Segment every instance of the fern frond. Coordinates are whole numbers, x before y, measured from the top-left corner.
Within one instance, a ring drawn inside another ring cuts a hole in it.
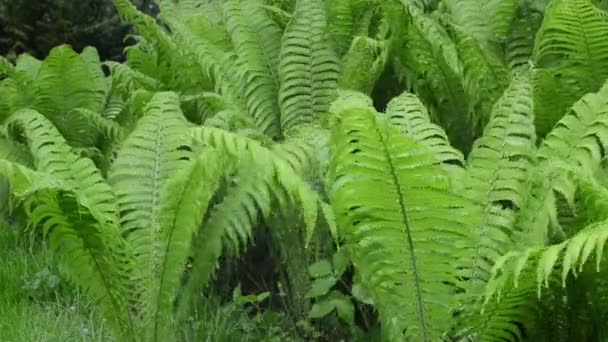
[[[467,111],[467,102],[462,82],[460,78],[460,68],[457,49],[445,30],[430,16],[422,13],[420,9],[406,2],[407,17],[398,16],[393,26],[400,27],[403,19],[410,19],[411,23],[405,33],[403,46],[398,46],[392,49],[399,58],[393,59],[394,67],[399,77],[404,79],[407,85],[412,88],[429,110],[433,122],[439,123],[446,131],[454,145],[466,154],[470,149],[472,142],[472,132],[470,120]]]
[[[13,196],[18,196],[20,200],[28,199],[27,213],[33,227],[41,225],[45,236],[49,237],[51,247],[60,260],[63,274],[72,282],[81,287],[95,299],[110,320],[118,335],[132,336],[132,329],[127,308],[126,289],[130,285],[128,271],[130,264],[129,248],[119,235],[116,216],[115,199],[109,187],[103,180],[91,161],[76,156],[52,124],[41,115],[31,110],[23,110],[15,113],[8,121],[9,130],[18,132],[26,137],[37,171],[30,170],[4,160],[0,160],[0,174],[8,178],[11,185]]]
[[[7,120],[8,132],[14,136],[24,136],[31,154],[34,166],[37,171],[44,172],[56,177],[78,192],[81,201],[90,207],[98,210],[101,216],[96,217],[101,223],[117,224],[117,215],[114,194],[90,159],[82,158],[75,154],[65,140],[49,120],[36,111],[30,110],[22,110],[17,112]]]
[[[150,43],[154,45],[158,54],[159,54],[160,64],[169,65],[171,60],[176,58],[175,54],[179,51],[167,32],[161,29],[159,25],[158,26],[153,18],[137,10],[137,8],[128,0],[113,0],[114,5],[120,16],[134,26],[143,37]]]
[[[93,146],[97,135],[88,129],[86,122],[68,122],[67,115],[76,108],[82,108],[97,112],[102,110],[105,98],[105,84],[101,83],[83,57],[64,45],[53,49],[40,67],[37,80],[36,99],[33,107],[48,118],[66,138],[74,146]],[[97,72],[101,71],[101,65],[97,64]]]
[[[174,324],[174,320],[170,318],[173,312],[173,304],[176,298],[187,260],[191,252],[193,239],[202,222],[211,198],[219,188],[221,179],[225,172],[225,164],[221,156],[210,153],[204,153],[196,158],[187,168],[169,179],[161,195],[160,201],[161,205],[159,214],[162,238],[161,262],[160,267],[158,294],[155,300],[154,331],[153,335],[155,340],[160,341],[177,338],[172,335]]]
[[[323,202],[311,188],[295,171],[286,160],[281,158],[270,150],[264,147],[259,142],[220,129],[208,127],[202,127],[193,129],[193,135],[198,142],[227,154],[238,160],[251,161],[256,167],[261,182],[265,183],[269,190],[280,189],[286,194],[286,198],[301,206],[303,211],[303,218],[306,225],[307,239],[310,239],[316,225],[318,213],[322,206]]]
[[[608,145],[608,82],[599,92],[585,95],[573,105],[571,109],[555,126],[540,145],[538,153],[540,166],[549,182],[548,186],[563,195],[570,205],[573,206],[576,185],[571,175],[575,174],[592,178],[599,169],[605,156],[605,150]]]
[[[608,237],[607,221],[603,221],[590,225],[571,238],[566,240],[561,243],[545,247],[537,247],[508,253],[499,259],[493,270],[493,277],[488,285],[487,300],[496,295],[500,296],[501,290],[512,281],[514,286],[518,285],[521,274],[527,268],[535,266],[537,284],[539,296],[543,285],[548,286],[549,280],[556,267],[561,263],[561,273],[562,285],[565,286],[567,277],[572,273],[575,277],[578,272],[582,272],[585,264],[591,257],[595,257],[596,263],[596,270],[599,272],[601,262],[603,258],[603,250]]]
[[[278,63],[280,48],[281,31],[274,24],[267,15],[262,1],[252,1],[230,0],[223,3],[227,28],[231,36],[237,55],[237,62],[245,80],[244,95],[250,114],[255,120],[260,130],[272,137],[277,137],[281,135],[280,122],[280,111],[276,95],[279,89]]]
[[[469,35],[476,39],[487,48],[491,48],[492,44],[496,44],[500,43],[507,38],[509,27],[514,19],[520,4],[520,0],[491,0],[487,1],[467,0],[448,0],[443,2],[454,23],[459,26]]]
[[[333,1],[325,1],[328,19],[328,29],[333,39],[338,56],[344,56],[351,46],[356,27],[362,26],[358,19],[359,19],[367,4],[365,0],[335,0]]]
[[[462,72],[464,89],[468,100],[469,114],[474,130],[481,131],[485,126],[489,120],[493,105],[500,97],[508,85],[509,79],[509,73],[496,54],[484,47],[473,37],[468,35],[459,28],[453,27],[454,36],[457,45]]]
[[[608,81],[597,93],[588,94],[584,96],[573,105],[571,109],[555,126],[542,142],[539,148],[539,157],[541,162],[559,168],[581,172],[591,175],[597,171],[604,155],[604,149],[608,144]]]
[[[161,218],[161,193],[168,179],[183,167],[189,158],[190,144],[186,122],[180,109],[177,95],[173,93],[157,93],[146,106],[144,117],[139,120],[135,129],[125,140],[110,170],[108,179],[116,193],[122,228],[127,241],[133,246],[136,263],[133,276],[136,282],[135,293],[142,298],[140,312],[143,324],[153,324],[155,315],[156,291],[162,270],[160,266],[163,253]]]
[[[550,2],[545,11],[543,22],[536,39],[534,58],[538,70],[535,76],[535,106],[536,122],[539,136],[544,136],[561,117],[573,103],[586,93],[597,91],[608,78],[608,42],[605,38],[608,33],[608,12],[598,8],[589,0],[556,0]]]
[[[327,26],[326,15],[322,0],[299,0],[292,18],[287,27],[283,36],[280,55],[279,74],[280,79],[279,100],[281,111],[281,127],[283,131],[287,131],[299,124],[313,121],[323,118],[327,113],[330,103],[333,99],[337,80],[339,75],[339,62],[337,56],[331,47],[327,34]]]
[[[542,20],[542,14],[534,10],[533,5],[528,1],[523,1],[520,5],[516,15],[511,25],[507,39],[504,45],[504,60],[509,69],[513,71],[520,69],[524,69],[528,68],[533,56],[535,41],[535,37],[536,33],[540,27]]]
[[[192,270],[180,298],[179,319],[183,320],[190,316],[192,305],[200,292],[208,286],[209,282],[214,276],[223,251],[236,255],[250,242],[255,228],[260,222],[261,218],[270,216],[272,211],[271,194],[267,185],[259,181],[257,172],[238,172],[231,169],[226,171],[226,188],[223,195],[209,211],[209,216],[194,241]],[[239,167],[253,166],[246,162]]]
[[[372,109],[345,109],[338,115],[342,118],[333,137],[334,151],[332,163],[332,205],[336,212],[340,228],[353,252],[353,260],[377,306],[385,339],[399,341],[405,339],[436,342],[447,330],[447,317],[454,302],[454,284],[457,278],[457,263],[468,256],[468,251],[475,243],[471,227],[480,213],[477,207],[449,192],[449,178],[441,168],[438,160],[428,148],[403,135],[379,118]]]
[[[181,49],[188,51],[197,62],[199,67],[204,71],[205,75],[213,81],[214,87],[214,91],[225,97],[227,102],[232,104],[236,108],[244,113],[248,113],[246,101],[243,97],[243,93],[242,74],[236,66],[237,56],[231,51],[227,51],[217,44],[198,34],[186,25],[180,22],[174,23],[175,35]]]
[[[388,47],[387,42],[365,37],[358,36],[353,39],[352,44],[343,59],[341,74],[338,83],[338,88],[355,90],[370,94],[383,71],[388,58]]]
[[[390,101],[386,110],[389,122],[407,136],[428,147],[435,154],[439,161],[464,166],[464,158],[461,152],[452,147],[444,130],[439,126],[432,123],[425,107],[416,95],[407,92]]]
[[[509,87],[495,105],[489,122],[484,131],[484,135],[476,141],[468,159],[464,190],[465,194],[482,207],[481,221],[476,231],[479,240],[474,249],[470,251],[470,262],[464,263],[462,271],[463,281],[461,285],[466,291],[460,296],[462,307],[457,320],[457,335],[468,336],[469,341],[498,341],[511,336],[521,336],[521,327],[528,328],[531,323],[530,317],[535,317],[536,307],[534,303],[534,286],[525,286],[507,291],[504,301],[483,307],[481,299],[486,282],[490,279],[493,266],[497,259],[518,246],[519,237],[516,224],[519,212],[526,204],[534,178],[535,156],[536,150],[532,103],[532,87],[529,73],[523,72],[516,76]],[[478,315],[482,308],[486,311],[483,315]],[[542,239],[536,243],[543,243]]]

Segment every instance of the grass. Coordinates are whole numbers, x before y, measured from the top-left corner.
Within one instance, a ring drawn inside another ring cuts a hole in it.
[[[85,296],[60,280],[56,270],[50,253],[41,242],[31,242],[16,225],[12,226],[3,221],[0,214],[0,342],[67,342],[76,341],[80,342],[113,341],[109,330],[105,328],[102,317],[97,314]],[[293,341],[279,328],[283,317],[279,314],[267,311],[263,314],[252,315],[245,307],[253,305],[257,301],[239,295],[227,303],[220,303],[219,299],[212,296],[201,306],[185,330],[184,341],[233,341],[237,342],[258,341]]]
[[[31,341],[35,342],[58,341],[112,341],[108,331],[104,329],[103,320],[96,316],[87,301],[74,290],[62,283],[52,267],[53,263],[48,251],[39,243],[29,245],[17,230],[5,223],[0,223],[0,342],[16,342]]]

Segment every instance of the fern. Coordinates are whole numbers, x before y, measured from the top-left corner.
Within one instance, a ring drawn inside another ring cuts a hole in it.
[[[276,96],[279,88],[278,65],[281,31],[269,19],[262,5],[262,1],[235,1],[226,1],[223,6],[225,13],[227,28],[232,37],[237,55],[237,62],[246,81],[244,91],[250,115],[254,118],[261,131],[271,136],[280,136],[279,108]]]
[[[416,96],[408,93],[405,93],[389,102],[386,112],[389,120],[389,121],[404,134],[427,146],[437,157],[439,161],[459,165],[464,165],[464,159],[461,152],[451,147],[447,136],[443,130],[438,126],[431,123],[427,110]]]
[[[326,14],[321,0],[299,0],[293,16],[286,29],[282,39],[279,69],[280,86],[279,93],[279,102],[281,110],[281,128],[286,131],[302,123],[310,122],[321,119],[326,115],[334,95],[333,93],[339,74],[339,65],[337,57],[326,37],[327,23]]]
[[[336,212],[341,229],[353,251],[354,261],[379,310],[384,332],[390,341],[411,338],[427,341],[436,340],[448,329],[444,318],[449,312],[454,298],[452,285],[457,277],[455,263],[465,257],[467,248],[472,241],[469,228],[472,220],[477,216],[475,207],[449,191],[449,180],[431,151],[389,127],[369,109],[347,109],[337,113],[342,121],[336,129],[333,139],[335,148],[332,164],[332,205]],[[418,191],[424,191],[425,196],[419,196]]]
[[[171,93],[159,93],[153,97],[147,105],[146,114],[139,122],[135,129],[124,142],[109,173],[109,181],[116,190],[118,209],[121,215],[121,226],[127,241],[133,246],[136,265],[132,276],[136,282],[135,293],[143,298],[140,310],[143,324],[157,324],[159,314],[155,292],[161,279],[163,256],[163,234],[161,202],[162,191],[169,177],[181,169],[189,158],[187,129],[176,95]],[[156,328],[151,328],[149,332],[153,338],[158,338]]]
[[[539,132],[539,136],[544,136],[578,98],[588,92],[597,91],[603,84],[607,78],[608,44],[604,38],[608,32],[608,17],[605,11],[598,8],[588,0],[562,0],[550,2],[546,9],[542,25],[537,35],[534,53],[534,60],[538,69],[535,75],[535,102],[536,122]]]

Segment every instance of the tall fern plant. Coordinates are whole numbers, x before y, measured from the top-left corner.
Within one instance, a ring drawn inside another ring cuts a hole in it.
[[[245,218],[231,215],[234,204],[244,196],[265,204],[260,208],[268,217],[270,212],[297,207],[303,209],[303,220],[310,234],[315,226],[319,208],[325,205],[312,189],[298,176],[290,165],[256,142],[236,138],[229,133],[205,128],[190,129],[182,113],[176,94],[164,92],[152,97],[136,127],[123,143],[106,180],[90,159],[78,156],[49,120],[34,110],[19,110],[7,120],[6,129],[14,144],[24,144],[32,159],[32,166],[28,167],[12,158],[1,160],[1,175],[8,180],[12,204],[25,206],[32,226],[42,228],[60,262],[61,269],[67,278],[84,289],[102,310],[119,340],[165,341],[179,338],[181,313],[188,313],[195,297],[213,275],[225,244],[237,249],[248,240],[250,223],[240,220],[254,220],[251,216]],[[188,258],[195,255],[191,279],[182,285]],[[250,194],[254,189],[266,195]]]

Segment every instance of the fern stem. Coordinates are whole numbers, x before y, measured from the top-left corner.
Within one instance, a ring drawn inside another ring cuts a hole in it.
[[[376,129],[382,143],[384,153],[390,168],[391,177],[396,187],[398,198],[399,207],[403,218],[403,223],[406,229],[406,233],[412,265],[412,270],[416,292],[418,311],[419,314],[423,341],[430,341],[426,327],[427,327],[424,305],[421,294],[422,294],[422,289],[419,280],[416,258],[416,254],[414,249],[414,245],[404,199],[404,196],[399,179],[396,173],[394,164],[390,154],[388,152],[389,148],[383,134],[377,129]]]

